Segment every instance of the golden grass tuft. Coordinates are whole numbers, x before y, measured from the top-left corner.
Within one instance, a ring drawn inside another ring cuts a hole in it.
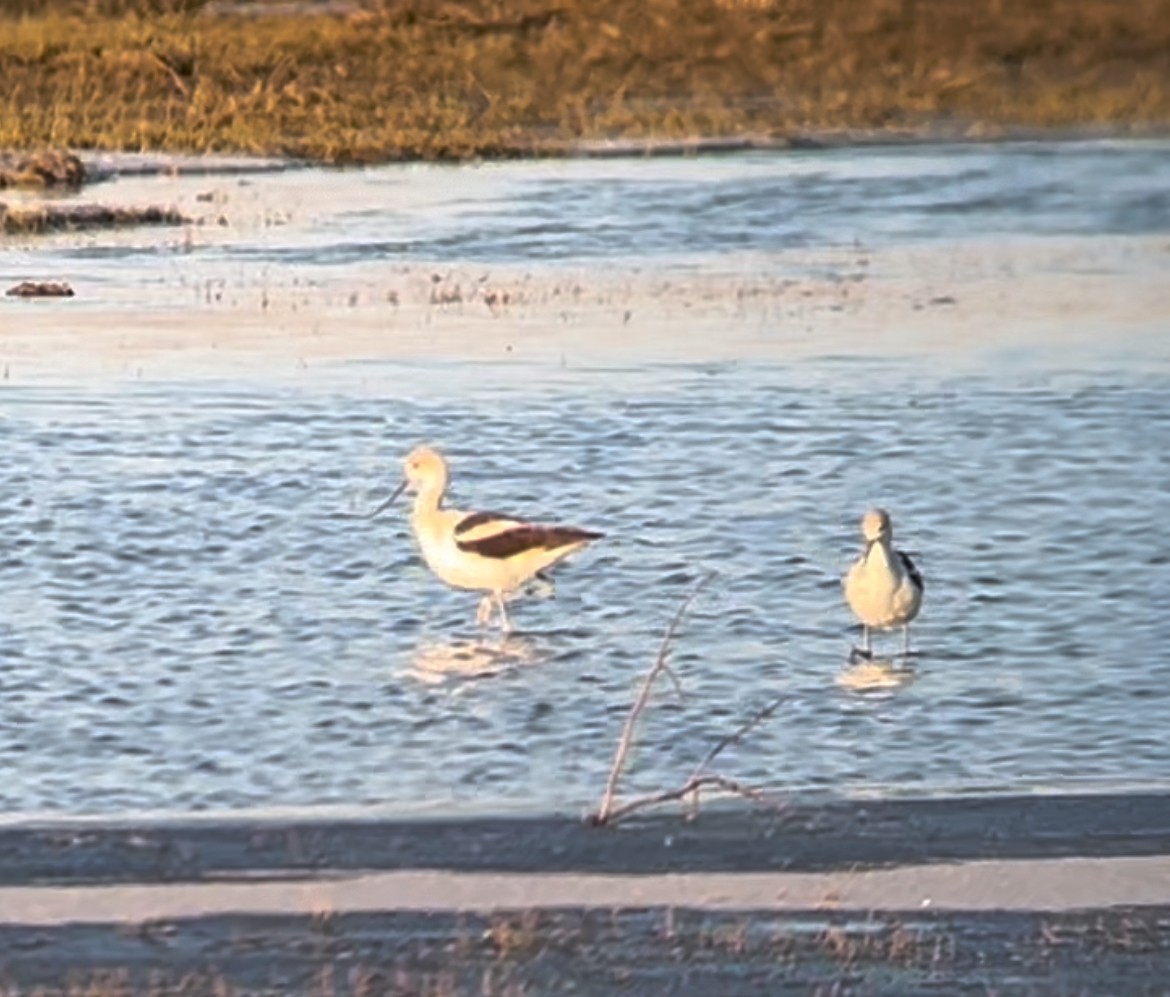
[[[0,235],[40,235],[49,233],[145,226],[177,226],[191,222],[176,209],[164,206],[120,207],[86,204],[64,204],[48,203],[14,208],[0,201]]]
[[[0,148],[73,148],[281,154],[337,163],[552,153],[582,139],[666,139],[847,129],[912,129],[943,121],[978,127],[1163,126],[1170,122],[1170,0],[969,0],[409,0],[326,5],[324,13],[306,0],[302,14],[266,14],[264,3],[206,5],[195,0],[59,0],[46,6],[21,0],[0,0]]]

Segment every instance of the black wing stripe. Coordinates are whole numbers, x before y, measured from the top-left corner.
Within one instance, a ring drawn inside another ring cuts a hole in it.
[[[466,552],[489,558],[506,559],[535,549],[554,550],[579,543],[600,539],[604,534],[570,527],[550,527],[527,525],[502,531],[489,537],[473,540],[456,540],[457,547]]]
[[[918,569],[908,555],[899,549],[898,554],[904,569],[909,576],[912,582],[920,592],[924,592],[925,587],[923,578]]]
[[[501,513],[489,511],[478,511],[469,514],[459,521],[454,528],[454,534],[457,538],[462,534],[494,521],[513,521],[515,518]]]

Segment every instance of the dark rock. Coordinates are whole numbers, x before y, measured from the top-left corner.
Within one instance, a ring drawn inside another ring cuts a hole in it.
[[[6,187],[79,188],[87,178],[87,172],[81,160],[72,153],[49,151],[40,153],[20,154],[0,153],[0,190]]]
[[[74,291],[67,282],[44,282],[24,281],[19,284],[7,290],[6,295],[12,297],[32,298],[51,297],[74,297]]]

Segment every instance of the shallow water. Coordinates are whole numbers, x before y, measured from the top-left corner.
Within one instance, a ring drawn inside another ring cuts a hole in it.
[[[752,780],[841,792],[983,790],[1092,783],[1163,784],[1170,661],[1170,380],[1165,349],[1152,339],[1147,357],[1106,328],[1092,364],[1034,346],[1022,329],[1018,353],[974,372],[930,358],[827,351],[787,363],[683,360],[584,366],[391,360],[337,363],[328,376],[295,384],[250,375],[194,382],[5,388],[0,400],[4,615],[0,628],[0,809],[80,812],[322,804],[498,802],[576,809],[598,797],[625,712],[674,608],[708,568],[719,572],[679,635],[673,662],[687,694],[680,704],[665,686],[644,722],[628,786],[654,789],[682,778],[717,738],[774,695],[791,697],[777,715],[726,755],[725,769]],[[92,237],[0,252],[0,273],[13,272],[34,254],[96,282],[179,287],[229,266],[242,283],[363,266],[384,256],[475,262],[640,260],[646,268],[738,266],[739,249],[934,241],[1170,231],[1164,146],[1090,146],[860,151],[705,160],[383,169],[363,174],[290,174],[248,184],[337,189],[337,210],[298,208],[278,227],[239,228],[175,256],[145,249],[146,237]],[[396,483],[398,456],[424,438],[451,455],[455,501],[602,528],[609,537],[560,572],[557,598],[513,604],[520,632],[503,643],[474,629],[475,597],[444,590],[419,564],[401,510],[371,523],[360,518]],[[840,597],[839,577],[857,548],[857,519],[869,504],[885,504],[928,581],[914,681],[865,696],[837,685],[854,632]],[[466,175],[463,194],[439,205],[437,192]],[[1133,268],[1167,267],[1135,253]]]

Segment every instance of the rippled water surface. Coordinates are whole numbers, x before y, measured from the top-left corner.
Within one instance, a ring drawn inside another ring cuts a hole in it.
[[[683,362],[582,367],[390,361],[346,367],[384,387],[233,381],[4,388],[0,398],[0,573],[4,594],[0,646],[0,808],[99,811],[319,804],[501,802],[575,809],[597,798],[627,706],[677,604],[708,568],[719,572],[679,635],[674,662],[687,694],[681,704],[665,689],[646,716],[629,786],[654,789],[677,780],[741,717],[779,693],[791,696],[784,709],[726,757],[729,770],[771,784],[845,791],[932,791],[1102,782],[1164,784],[1170,668],[1170,381],[1164,356],[1110,363],[1105,329],[1102,361],[1087,369],[1062,359],[970,372],[870,353],[809,357],[793,363]],[[345,175],[383,208],[359,207],[195,251],[190,266],[345,268],[380,256],[490,261],[681,257],[845,242],[1170,232],[1166,148],[1106,145],[763,155],[723,160],[497,166],[468,171],[464,194],[438,198],[454,171],[403,168]],[[600,528],[608,538],[560,572],[557,597],[513,604],[519,632],[504,641],[474,628],[475,597],[446,590],[418,562],[401,509],[374,522],[360,518],[397,483],[397,459],[421,439],[450,453],[455,501]],[[859,514],[873,503],[885,504],[928,581],[913,682],[864,696],[837,685],[854,633],[838,582],[856,547]],[[103,281],[175,281],[173,260],[89,241],[43,252]],[[251,183],[306,183],[302,173]]]
[[[1102,234],[1170,231],[1170,193],[1165,165],[1170,143],[1158,142],[1119,145],[1105,142],[1076,148],[1037,144],[983,148],[976,146],[777,154],[756,154],[694,161],[662,160],[631,168],[630,162],[566,162],[490,165],[469,171],[400,169],[367,173],[365,192],[371,203],[349,203],[311,228],[256,244],[225,247],[227,259],[276,261],[287,264],[342,265],[381,259],[491,262],[595,260],[770,250],[863,240],[868,244],[1010,234]]]

